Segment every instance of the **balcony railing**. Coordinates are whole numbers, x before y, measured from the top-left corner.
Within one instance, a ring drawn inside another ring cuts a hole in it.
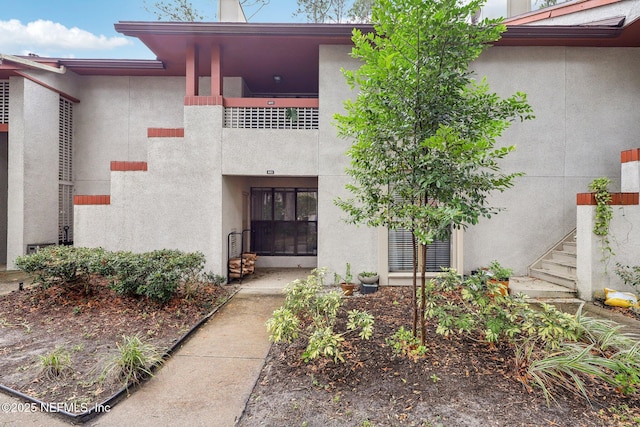
[[[318,100],[302,98],[225,98],[224,103],[224,127],[239,129],[273,129],[306,130],[318,129]]]

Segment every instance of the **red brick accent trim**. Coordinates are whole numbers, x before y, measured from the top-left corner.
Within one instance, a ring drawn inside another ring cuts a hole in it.
[[[9,125],[5,123],[6,124],[0,123],[0,132],[8,132],[9,126]]]
[[[223,96],[185,96],[184,101],[184,106],[200,106],[223,105]]]
[[[147,133],[147,137],[184,137],[184,128],[148,128]]]
[[[639,193],[611,193],[612,201],[608,204],[613,205],[639,205]],[[577,193],[577,205],[596,205],[595,193]]]
[[[147,162],[143,162],[121,161],[111,161],[110,168],[111,171],[147,171]]]
[[[110,195],[74,195],[74,205],[110,205]]]
[[[637,149],[626,150],[621,152],[621,163],[623,163],[635,161],[639,161],[640,159],[640,148],[635,148]]]

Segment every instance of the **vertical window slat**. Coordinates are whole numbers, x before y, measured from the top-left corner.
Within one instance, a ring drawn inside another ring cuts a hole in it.
[[[73,151],[72,140],[73,118],[73,104],[69,101],[61,97],[59,101],[59,169],[58,173],[59,183],[59,190],[58,201],[59,205],[58,230],[59,243],[69,243],[73,242],[73,194],[74,190],[73,183]]]

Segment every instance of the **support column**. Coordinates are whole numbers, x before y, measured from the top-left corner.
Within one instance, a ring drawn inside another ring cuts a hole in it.
[[[186,96],[198,96],[199,92],[199,49],[197,45],[193,44],[193,45],[188,46],[186,53]]]
[[[219,45],[213,45],[211,48],[211,96],[222,96],[222,86],[221,63],[221,53]]]

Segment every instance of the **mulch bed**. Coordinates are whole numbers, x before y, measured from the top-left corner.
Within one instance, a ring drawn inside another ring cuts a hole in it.
[[[203,286],[187,299],[182,293],[163,305],[148,300],[117,296],[109,287],[105,279],[94,277],[91,281],[88,295],[83,287],[55,286],[45,290],[40,287],[16,291],[0,297],[0,384],[43,402],[58,404],[65,403],[81,412],[81,408],[91,407],[109,398],[122,388],[124,384],[114,381],[102,382],[98,380],[108,360],[117,353],[117,343],[122,342],[123,336],[138,336],[144,341],[152,344],[164,354],[189,330],[229,297],[233,289],[227,286]],[[57,377],[49,378],[41,372],[40,356],[45,356],[61,346],[71,355],[71,370]]]
[[[604,386],[592,388],[591,402],[557,389],[556,401],[548,405],[540,390],[528,387],[518,380],[513,349],[506,345],[491,346],[484,342],[466,337],[451,336],[447,338],[436,334],[434,325],[429,325],[426,356],[415,360],[395,355],[384,341],[402,326],[410,328],[411,314],[410,289],[388,287],[369,295],[358,295],[347,298],[342,315],[354,308],[366,310],[375,316],[374,337],[367,342],[353,336],[346,339],[345,363],[322,360],[304,364],[300,357],[306,343],[274,344],[239,425],[244,427],[294,425],[317,426],[622,426],[640,424],[640,400],[636,397],[624,397]]]

